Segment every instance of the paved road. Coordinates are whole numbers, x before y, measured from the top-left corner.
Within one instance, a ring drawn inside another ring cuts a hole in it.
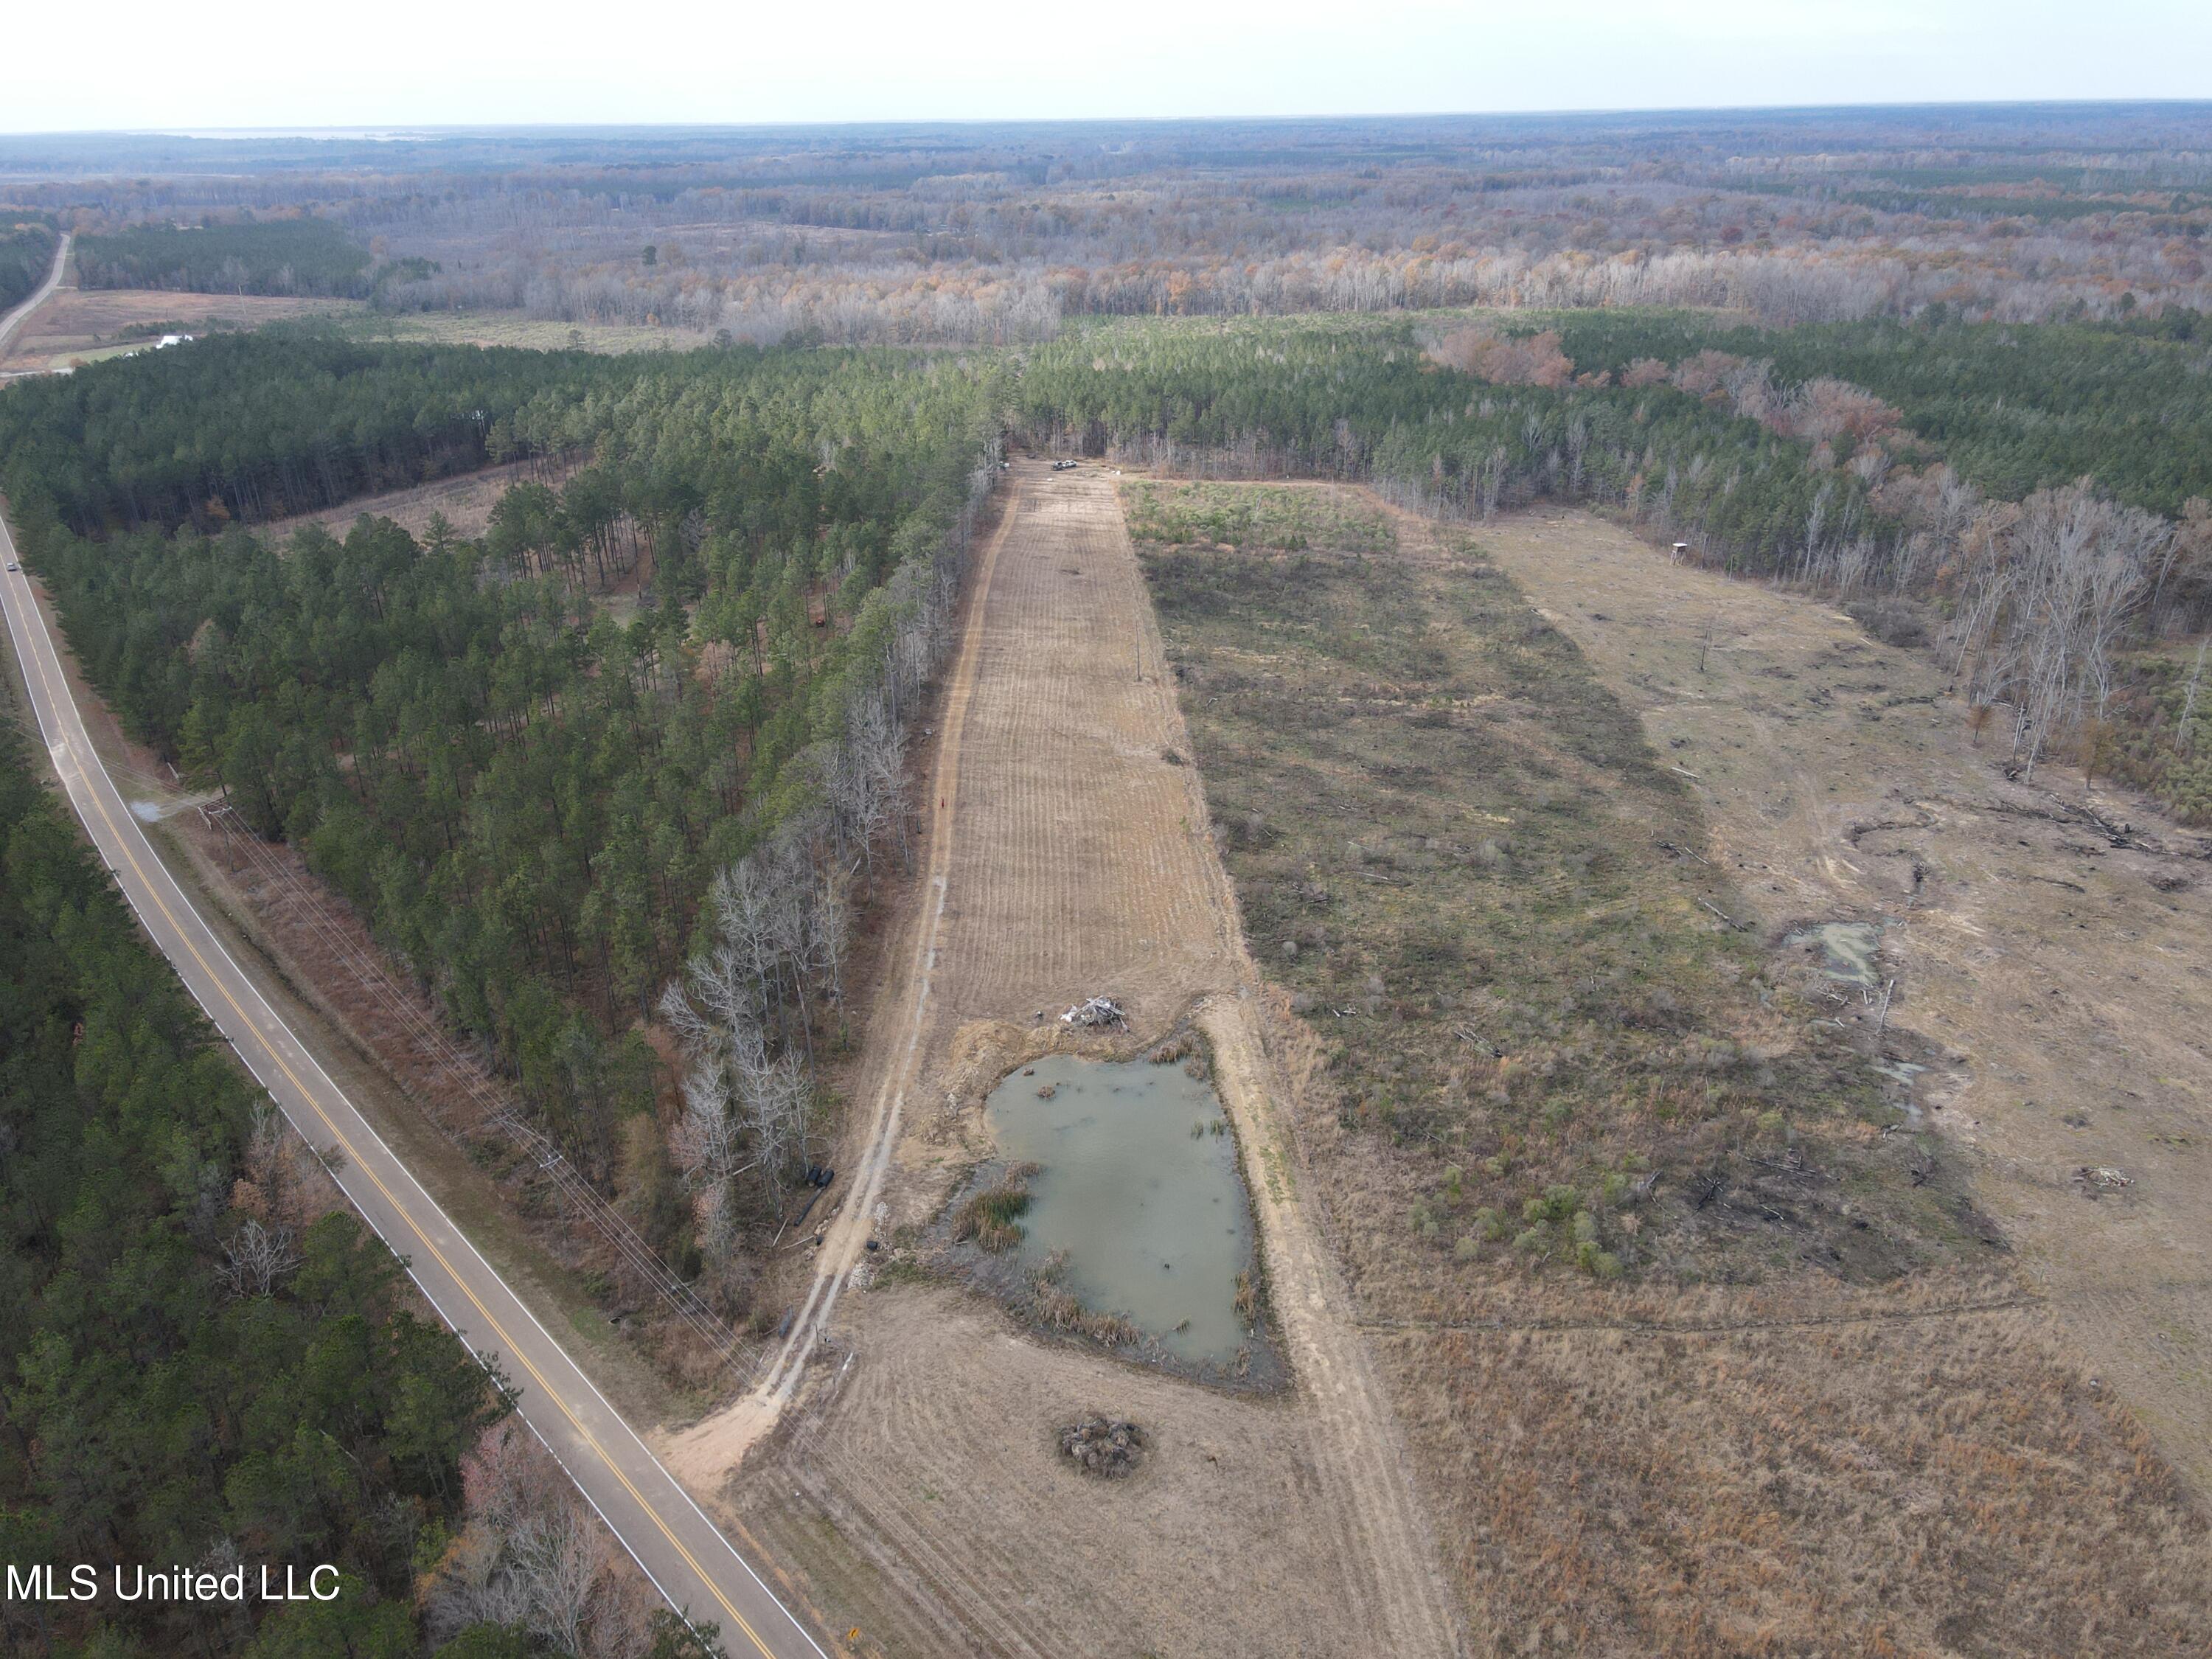
[[[0,319],[0,356],[4,356],[8,342],[27,318],[58,286],[64,269],[72,239],[70,234],[64,232],[58,243],[53,265],[45,282],[20,305]]]
[[[337,1152],[337,1180],[349,1199],[408,1267],[422,1292],[469,1346],[493,1361],[520,1389],[520,1413],[665,1596],[696,1621],[717,1623],[729,1653],[783,1659],[826,1659],[823,1650],[391,1152],[238,966],[160,861],[93,747],[27,577],[13,568],[0,573],[0,600],[53,768],[96,847],[155,945],[291,1121],[314,1147]],[[0,343],[54,284],[52,281],[0,326]],[[13,567],[18,556],[3,520],[0,522],[0,563]]]

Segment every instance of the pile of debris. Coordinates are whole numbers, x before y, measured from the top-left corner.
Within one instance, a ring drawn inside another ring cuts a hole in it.
[[[1063,1428],[1058,1436],[1060,1450],[1084,1472],[1103,1479],[1119,1479],[1132,1474],[1142,1458],[1145,1442],[1141,1430],[1133,1423],[1091,1415]]]
[[[1118,1003],[1107,997],[1093,997],[1068,1009],[1060,1018],[1062,1024],[1073,1027],[1091,1028],[1125,1028],[1127,1023],[1124,1011]]]
[[[2135,1185],[2134,1178],[2117,1169],[2103,1166],[2082,1166],[2076,1170],[2072,1178],[2075,1183],[2084,1188],[2092,1198],[2104,1192],[2117,1192]]]

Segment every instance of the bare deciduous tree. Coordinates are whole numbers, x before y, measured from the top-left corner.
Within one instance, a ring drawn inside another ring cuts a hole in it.
[[[223,1260],[218,1272],[228,1291],[236,1298],[265,1297],[301,1263],[290,1227],[280,1222],[270,1225],[258,1218],[249,1217],[222,1242]]]

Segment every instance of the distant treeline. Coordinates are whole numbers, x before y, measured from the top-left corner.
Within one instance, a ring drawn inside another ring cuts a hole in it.
[[[236,1563],[331,1563],[345,1577],[338,1601],[263,1620],[263,1603],[217,1607],[172,1601],[0,1602],[0,1648],[14,1653],[393,1654],[418,1652],[415,1576],[463,1520],[462,1455],[505,1407],[483,1370],[450,1333],[408,1312],[399,1261],[344,1211],[319,1215],[313,1159],[219,1046],[167,965],[155,955],[12,738],[0,737],[0,1559],[15,1565],[89,1563],[216,1568]]]
[[[1747,569],[1775,569],[1801,547],[1817,501],[1832,526],[1863,526],[1869,514],[1868,489],[1854,475],[1817,476],[1806,466],[1807,447],[1719,404],[1672,389],[1578,386],[1564,372],[1551,383],[1488,384],[1439,368],[1409,322],[1380,319],[1253,320],[1244,323],[1104,326],[1030,349],[1018,390],[1017,423],[1035,442],[1100,453],[1113,451],[1214,471],[1334,476],[1390,483],[1448,511],[1476,517],[1545,496],[1645,507],[1664,497],[1669,513],[1693,521],[1725,563]]]
[[[222,222],[196,228],[146,224],[116,233],[81,236],[76,246],[76,264],[84,287],[149,289],[224,294],[367,299],[381,280],[427,278],[432,268],[422,260],[375,272],[371,252],[334,222],[309,216],[258,222]]]
[[[1317,474],[1369,481],[1409,506],[1473,520],[1536,499],[1584,503],[1619,513],[1657,537],[1687,540],[1696,559],[1747,574],[1802,581],[1864,609],[1871,625],[1901,640],[1934,637],[1975,704],[2006,712],[2012,762],[2028,770],[2056,751],[2150,790],[2190,822],[2212,821],[2212,757],[2200,678],[2155,655],[2160,638],[2212,628],[2212,502],[2204,498],[2212,393],[2190,319],[2162,319],[2154,329],[1864,325],[1786,331],[1729,330],[1665,313],[1596,313],[1556,319],[1434,325],[1349,319],[1097,328],[1030,351],[1018,392],[1017,423],[1034,442],[1220,474]]]
[[[0,211],[0,315],[14,308],[38,288],[51,269],[58,234],[51,224],[40,218],[11,218]]]

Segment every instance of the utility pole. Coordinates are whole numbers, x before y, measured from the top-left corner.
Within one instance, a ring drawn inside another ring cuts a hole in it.
[[[2174,751],[2179,755],[2187,737],[2193,717],[2194,708],[2199,694],[2208,645],[2212,645],[2212,637],[2201,642],[2191,678],[2187,685],[2184,708],[2177,728]]]

